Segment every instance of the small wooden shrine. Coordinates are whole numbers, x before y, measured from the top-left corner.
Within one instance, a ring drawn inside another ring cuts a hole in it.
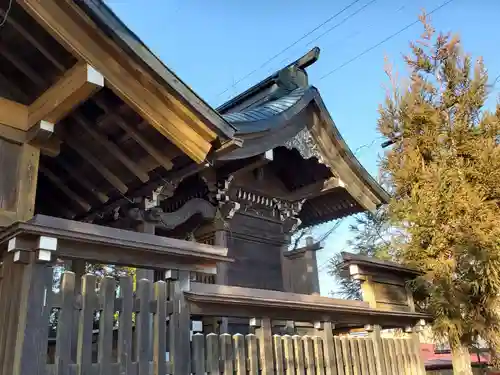
[[[422,368],[411,336],[402,341],[383,341],[378,333],[381,327],[400,327],[412,331],[428,315],[417,312],[411,304],[400,310],[385,302],[345,301],[319,296],[315,255],[318,245],[310,242],[303,248],[288,252],[290,236],[295,230],[375,208],[387,200],[387,195],[362,167],[341,138],[316,88],[309,84],[306,69],[319,57],[316,49],[219,108],[212,109],[153,55],[101,0],[0,0],[0,16],[6,20],[0,31],[0,301],[0,375],[68,374],[179,375],[214,373],[235,374],[313,373],[322,374],[356,366],[358,374],[399,374],[397,367],[390,369],[384,365],[401,357],[420,375]],[[129,266],[138,269],[136,283],[130,277],[114,278],[84,274],[89,263]],[[235,317],[246,336],[226,334],[229,326],[213,324],[209,332],[192,336],[192,321],[217,321]],[[369,333],[367,340],[341,339],[340,334],[363,326]],[[381,265],[351,259],[350,265],[379,274]],[[61,264],[67,265],[60,284],[54,287],[54,269]],[[398,291],[405,287],[399,270],[391,273]],[[283,332],[298,335],[302,326],[308,336],[287,336]],[[49,347],[49,325],[55,333]]]

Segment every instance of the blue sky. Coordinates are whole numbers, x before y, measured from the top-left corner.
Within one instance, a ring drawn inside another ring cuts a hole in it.
[[[265,0],[108,0],[107,3],[118,15],[178,76],[211,105],[217,106],[299,57],[314,46],[321,47],[320,60],[308,69],[311,84],[318,88],[343,137],[368,171],[377,177],[377,164],[381,150],[376,127],[378,105],[383,102],[387,80],[384,71],[384,57],[388,56],[401,77],[407,72],[402,64],[401,54],[408,51],[408,41],[420,36],[421,27],[417,24],[339,70],[336,68],[415,20],[422,9],[429,11],[442,4],[446,0],[361,0],[303,40],[261,68],[265,62],[349,4],[354,0],[331,1]],[[500,12],[500,0],[454,0],[431,16],[432,23],[438,31],[451,31],[461,34],[464,49],[475,57],[482,56],[493,80],[500,72],[500,34],[495,26]],[[348,221],[344,221],[341,226],[328,240],[318,256],[322,294],[326,295],[336,287],[323,266],[331,255],[346,248],[346,242],[349,238]],[[327,230],[331,223],[317,229],[318,234]],[[488,104],[493,104],[498,94],[496,89]],[[241,80],[257,68],[257,72]],[[325,77],[332,69],[337,71]]]

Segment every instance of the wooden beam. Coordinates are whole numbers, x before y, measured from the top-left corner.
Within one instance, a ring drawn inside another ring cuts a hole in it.
[[[93,126],[87,122],[87,121],[83,116],[79,115],[75,115],[74,117],[77,123],[97,141],[112,155],[122,163],[139,179],[143,182],[149,181],[149,175],[144,171],[133,161],[126,155],[122,151],[116,144],[112,142],[104,135],[95,130]]]
[[[68,173],[70,177],[79,182],[81,186],[90,192],[102,203],[106,203],[109,199],[107,195],[100,191],[77,169],[69,165],[66,161],[61,158],[57,158],[53,160],[55,160],[58,165]]]
[[[55,124],[63,118],[75,108],[104,86],[104,77],[88,64],[79,62],[72,69],[68,70],[60,80],[45,92],[33,103],[29,107],[29,111],[28,122],[30,126],[35,124],[42,120],[44,120]]]
[[[52,157],[56,157],[60,152],[60,145],[61,143],[54,133],[54,124],[43,120],[31,127],[26,133],[26,142],[39,148],[42,153],[48,156]]]
[[[58,177],[48,169],[40,165],[39,171],[48,179],[61,191],[68,197],[75,202],[86,212],[90,211],[91,205],[82,198],[77,194],[67,187],[65,183]]]
[[[128,191],[128,187],[113,173],[96,158],[93,154],[83,147],[82,147],[75,141],[69,137],[65,137],[64,142],[81,156],[84,160],[92,165],[107,181],[119,191],[124,194]]]
[[[189,112],[189,108],[171,94],[153,75],[131,59],[124,50],[120,48],[96,26],[74,2],[69,0],[60,1],[48,0],[41,2],[37,0],[26,0],[18,3],[70,51],[83,60],[88,62],[106,77],[106,81],[110,88],[128,104],[161,134],[169,139],[186,154],[198,163],[203,162],[211,148],[211,143],[217,136],[211,131],[201,129],[207,128],[198,118]],[[196,123],[192,124],[195,119]]]
[[[0,97],[0,124],[6,125],[16,129],[23,130],[27,130],[28,112],[28,107],[22,104]]]

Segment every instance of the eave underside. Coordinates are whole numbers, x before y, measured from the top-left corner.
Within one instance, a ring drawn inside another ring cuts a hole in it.
[[[62,118],[58,118],[53,130],[43,144],[33,142],[34,150],[41,149],[35,212],[65,218],[81,218],[98,215],[116,206],[115,202],[129,201],[137,195],[148,194],[173,176],[191,173],[185,170],[196,165],[191,158],[146,119],[129,100],[122,97],[113,80],[104,75],[103,84],[77,102],[71,91],[73,83],[71,72],[82,66],[90,72],[93,68],[82,59],[82,55],[53,37],[52,30],[48,25],[51,21],[37,22],[32,11],[47,8],[71,8],[75,5],[65,1],[57,2],[49,0],[45,2],[13,2],[0,36],[0,113],[0,152],[10,168],[3,167],[6,172],[22,163],[22,155],[15,150],[28,142],[33,127],[29,120],[24,122],[9,108],[20,109],[28,113],[42,96],[48,99],[39,106],[57,106],[58,94],[66,89],[69,93],[66,99],[73,102]],[[185,101],[172,99],[173,94],[169,93],[171,100],[163,100],[164,110],[174,116],[178,123],[166,121],[163,125],[178,128],[182,125],[192,132],[199,131],[205,138],[203,142],[208,142],[208,151],[213,151],[228,138],[221,139],[208,127],[202,132],[198,112],[191,112]],[[13,202],[2,202],[3,197],[0,201],[0,226],[7,225],[11,216],[13,221],[20,216],[8,214]],[[7,179],[3,184],[6,190],[11,189],[16,180],[15,180]],[[91,41],[107,39],[96,30]],[[0,19],[5,15],[6,7],[0,4]],[[137,77],[127,77],[125,72],[123,79],[131,81]],[[193,141],[187,137],[183,141],[187,144]],[[128,99],[137,93],[127,92]],[[119,58],[118,51],[113,57]],[[68,75],[67,83],[63,82]],[[106,43],[114,43],[108,39]]]

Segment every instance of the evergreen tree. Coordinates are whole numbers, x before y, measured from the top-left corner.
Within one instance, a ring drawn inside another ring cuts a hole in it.
[[[388,236],[389,232],[389,227],[387,211],[385,207],[381,207],[375,212],[365,212],[359,215],[354,218],[355,222],[349,226],[349,230],[354,237],[348,241],[349,251],[353,253],[387,260],[391,258],[390,249],[391,249]],[[352,279],[341,270],[342,257],[340,253],[334,256],[329,262],[328,269],[328,273],[336,279],[339,285],[339,291],[336,293],[339,297],[349,299],[361,299],[361,294],[359,282]]]
[[[410,71],[408,86],[401,89],[395,86],[380,109],[378,129],[393,145],[383,158],[381,169],[394,194],[389,206],[392,223],[399,228],[395,250],[399,261],[423,271],[424,275],[417,279],[414,286],[425,289],[427,309],[434,316],[433,327],[434,334],[448,339],[452,351],[454,374],[472,375],[468,348],[478,336],[487,340],[494,354],[498,352],[500,336],[500,321],[498,301],[500,287],[500,104],[493,113],[483,108],[489,89],[487,72],[480,58],[474,64],[471,57],[462,53],[459,37],[441,34],[437,35],[422,16],[425,30],[420,40],[410,44],[411,54],[404,59]]]

